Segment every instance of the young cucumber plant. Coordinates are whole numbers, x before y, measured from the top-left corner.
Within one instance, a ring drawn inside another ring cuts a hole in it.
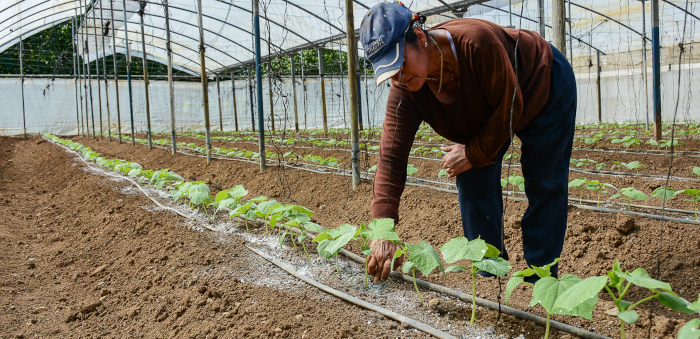
[[[550,269],[558,260],[553,263],[542,267],[533,267],[517,273],[509,280],[506,289],[506,301],[512,292],[519,284],[525,282],[523,278],[537,274],[540,278],[533,286],[532,297],[529,307],[534,307],[539,304],[545,309],[547,317],[545,332],[545,339],[549,337],[551,315],[555,314],[577,316],[592,320],[592,313],[596,303],[599,299],[597,295],[604,287],[607,281],[607,277],[591,277],[584,280],[572,274],[564,274],[559,281],[551,275]]]
[[[184,182],[175,189],[171,191],[174,201],[177,202],[180,198],[185,197],[188,199],[190,208],[203,209],[208,218],[209,217],[207,206],[214,201],[210,194],[210,190],[204,181],[194,181],[192,182]]]
[[[699,181],[700,179],[700,167],[694,167],[692,171],[698,178]]]
[[[584,186],[587,182],[587,179],[584,177],[580,177],[582,178],[575,179],[571,181],[568,185],[568,187],[572,187],[577,188],[580,190],[580,203],[582,203],[582,199],[584,190]]]
[[[394,219],[388,218],[379,218],[371,221],[366,228],[362,223],[356,237],[360,243],[362,251],[365,256],[369,256],[375,247],[369,248],[372,241],[381,241],[374,246],[378,246],[385,241],[389,241],[399,245],[404,246],[395,230]],[[365,280],[364,287],[367,288],[368,276],[368,259],[365,262]],[[391,266],[391,270],[393,270],[394,259],[395,260],[401,256],[395,254]]]
[[[700,323],[700,319],[693,319],[684,325],[679,331],[678,335],[678,339],[700,339]],[[700,295],[699,293],[698,300],[692,303],[688,307],[688,309],[696,313],[700,313]]]
[[[505,276],[512,268],[508,262],[499,256],[501,252],[493,246],[478,238],[471,241],[464,237],[459,237],[451,240],[440,248],[446,263],[451,264],[461,260],[468,260],[470,263],[470,267],[466,267],[458,265],[453,265],[448,267],[444,272],[449,272],[457,270],[462,270],[471,272],[472,282],[472,296],[473,302],[472,307],[471,324],[475,322],[476,276],[478,271],[484,271],[495,275],[501,277]]]
[[[267,200],[267,197],[263,196],[259,196],[240,204],[231,210],[229,214],[230,220],[234,217],[241,217],[244,219],[246,230],[246,232],[249,232],[248,223],[248,218],[253,220],[257,219],[256,211],[257,207],[257,203],[262,202]]]
[[[658,198],[667,201],[671,199],[677,195],[683,192],[684,191],[677,191],[673,189],[665,187],[657,187],[659,188],[655,189],[651,195],[652,198]]]
[[[276,200],[275,199],[264,201],[257,205],[255,212],[255,215],[260,218],[262,218],[266,229],[266,233],[270,234],[269,233],[268,224],[268,218],[271,214],[273,209],[280,206],[280,203]]]
[[[615,166],[614,164],[611,169],[613,169],[617,167],[624,167],[631,171],[636,171],[637,174],[639,174],[639,169],[642,168],[646,168],[647,166],[638,161],[633,161],[629,163],[622,162],[618,161],[614,161]]]
[[[424,305],[422,296],[417,286],[415,272],[417,268],[426,277],[437,268],[439,268],[441,272],[445,273],[439,253],[426,241],[418,241],[420,242],[416,245],[406,243],[404,248],[397,250],[392,261],[392,270],[393,268],[393,261],[403,255],[406,257],[402,267],[404,274],[412,273],[414,287],[419,297],[421,307]]]
[[[697,312],[689,308],[690,304],[684,299],[677,296],[672,290],[670,284],[653,279],[650,276],[643,268],[638,268],[631,272],[622,272],[619,261],[616,261],[611,270],[605,278],[609,278],[604,287],[613,300],[618,310],[617,316],[620,320],[620,326],[621,338],[625,339],[625,323],[634,324],[638,319],[638,313],[633,309],[637,306],[649,300],[656,299],[662,304],[676,311],[691,314]],[[627,301],[623,299],[632,284],[648,290],[652,294],[634,303]],[[617,291],[617,295],[612,291],[613,287]]]
[[[700,189],[687,189],[683,190],[680,190],[675,193],[679,194],[683,193],[689,196],[692,199],[686,199],[685,201],[694,203],[693,204],[695,213],[696,220],[699,220],[698,217],[698,204],[700,201]]]
[[[344,246],[357,235],[358,230],[356,227],[349,224],[344,224],[334,229],[328,229],[316,236],[313,240],[313,242],[318,242],[317,250],[319,254],[325,258],[329,259],[335,256],[337,273],[340,275],[338,259],[338,255],[343,247]]]
[[[619,198],[628,202],[628,211],[631,210],[631,204],[632,200],[645,201],[648,199],[647,195],[633,187],[625,187],[627,188],[620,189],[618,193],[609,198],[611,200]]]
[[[603,189],[606,187],[614,188],[615,187],[607,183],[601,183],[600,181],[596,180],[591,180],[586,182],[586,189],[591,190],[597,192],[597,206],[600,206],[600,201],[601,193],[604,194],[609,194],[609,192]]]

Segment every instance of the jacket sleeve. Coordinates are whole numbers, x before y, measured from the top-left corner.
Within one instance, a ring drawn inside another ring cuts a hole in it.
[[[465,154],[474,167],[479,168],[495,163],[495,158],[502,145],[509,139],[511,126],[515,127],[521,116],[523,108],[523,100],[521,90],[517,83],[514,70],[504,46],[500,44],[491,44],[475,56],[475,72],[477,79],[481,86],[483,95],[493,111],[481,129],[471,140],[465,149]],[[511,122],[511,106],[514,106]],[[512,98],[515,89],[515,99]]]
[[[392,218],[398,223],[398,211],[401,196],[405,187],[408,159],[415,135],[420,125],[421,121],[416,111],[416,107],[412,97],[412,93],[408,90],[392,84],[388,98],[381,139],[376,173],[372,188],[372,218]]]

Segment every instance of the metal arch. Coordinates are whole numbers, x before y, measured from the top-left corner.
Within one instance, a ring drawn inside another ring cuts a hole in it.
[[[80,0],[72,0],[65,2],[55,5],[57,6],[48,7],[36,12],[26,16],[26,17],[20,19],[14,24],[19,24],[20,22],[28,19],[45,11],[53,9],[61,5],[78,2]],[[31,6],[33,7],[28,8],[16,13],[0,23],[1,24],[10,19],[22,14],[26,11],[31,9],[36,6]],[[66,12],[67,11],[73,11],[77,8],[75,7],[63,11],[52,13],[48,15],[42,17],[39,19],[44,19],[50,16]],[[1,32],[9,28],[11,29],[11,26],[7,26],[7,27],[0,29],[0,33]]]
[[[0,25],[13,18],[16,16],[21,14],[25,12],[52,0],[46,0],[46,1],[39,3],[35,4],[35,5],[28,8],[23,9],[22,11],[18,12],[11,16],[1,22],[0,21]],[[71,3],[72,2],[77,2],[80,0],[72,0],[57,4],[54,6],[43,9],[42,10],[32,14],[27,17],[30,17],[38,13],[40,13],[46,10],[49,10],[62,5]],[[11,5],[10,7],[6,7],[8,8],[12,7]],[[3,12],[1,11],[0,11],[1,14]]]
[[[51,27],[55,25],[71,19],[71,17],[66,17],[68,18],[63,18],[55,20],[47,24],[22,33],[23,39],[20,39],[20,37],[15,38],[8,41],[0,45],[0,50],[4,50],[3,49],[4,46],[11,43],[16,40],[23,40],[39,32],[31,33],[38,30],[40,31],[46,29],[47,27]],[[25,26],[20,26],[19,29],[20,29]]]
[[[198,53],[198,51],[187,46],[171,41],[172,44],[175,44],[190,50],[195,53]],[[172,52],[173,53],[196,64],[200,64],[199,63],[183,55],[178,53]],[[164,40],[164,38],[158,37],[144,32],[144,35],[160,40]],[[149,44],[150,47],[162,50],[166,50],[165,48],[158,46]],[[96,36],[95,34],[87,32],[89,33],[80,33],[83,35],[88,36]],[[220,65],[224,65],[219,62],[213,59],[209,58],[212,61]],[[149,54],[145,51],[136,51],[143,54]],[[125,31],[121,29],[113,29],[116,31]],[[134,31],[129,32],[141,34],[140,32]],[[208,72],[213,70],[207,68]],[[99,59],[98,55],[95,60]],[[162,62],[158,62],[162,64]]]
[[[606,53],[592,45],[586,42],[580,38],[572,35],[570,35],[571,37],[572,38],[590,47],[604,55],[608,55]],[[500,11],[507,13],[508,13],[508,11],[492,6],[484,4],[480,4],[480,6],[482,6]],[[532,22],[537,22],[539,21],[514,13],[512,13],[514,16],[525,19]],[[544,25],[547,27],[552,29],[551,25]],[[566,33],[564,34],[568,35],[570,34]]]
[[[689,15],[698,20],[700,20],[700,18],[692,13],[674,4],[667,0],[661,0],[680,10],[684,12]]]
[[[571,1],[569,1],[570,4],[583,9],[591,12],[603,17],[616,23],[628,29],[633,32],[649,41],[651,41],[651,40],[641,33],[627,25],[613,18],[601,13],[594,10],[578,4]]]
[[[281,0],[307,13],[311,15],[321,21],[322,21],[332,27],[341,32],[345,32],[344,30],[336,26],[330,22],[324,19],[312,12],[288,0]]]
[[[353,2],[358,4],[366,9],[370,9],[370,7],[369,7],[357,0],[353,0]]]
[[[216,21],[235,28],[244,32],[252,36],[253,33],[238,26],[219,19],[214,17],[209,16],[203,13],[203,17]],[[169,8],[174,9],[180,10],[189,13],[196,14],[196,11],[192,11],[187,9],[175,6],[169,4]],[[271,43],[267,40],[261,37],[261,41],[262,40],[281,50],[285,50],[280,46]],[[155,2],[145,1],[147,3],[157,5],[162,5]],[[189,24],[194,27],[198,27],[198,25],[195,25]],[[149,15],[151,14],[146,14]]]
[[[275,21],[268,18],[264,15],[258,15],[262,18],[278,26],[283,29],[288,31],[293,34],[301,38],[309,43],[313,43],[312,42],[303,36],[291,30],[287,27],[280,24]],[[252,11],[246,9],[236,5],[227,3],[222,0],[215,0],[217,1],[234,7],[252,14]],[[281,48],[280,48],[279,49],[283,51],[285,50]]]

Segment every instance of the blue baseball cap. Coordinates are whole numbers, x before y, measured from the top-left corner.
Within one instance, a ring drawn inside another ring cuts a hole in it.
[[[360,39],[364,49],[365,57],[371,61],[374,69],[377,86],[398,73],[402,66],[404,55],[404,37],[409,27],[414,14],[400,3],[381,3],[376,5],[371,8],[361,23],[360,32]]]

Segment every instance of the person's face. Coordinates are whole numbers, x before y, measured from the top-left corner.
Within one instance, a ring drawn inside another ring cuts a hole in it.
[[[427,48],[424,48],[427,37],[420,28],[413,28],[417,36],[417,41],[414,43],[407,43],[403,45],[405,46],[403,67],[401,71],[392,77],[392,81],[398,81],[407,87],[410,91],[415,92],[422,88],[428,75],[429,63]]]

